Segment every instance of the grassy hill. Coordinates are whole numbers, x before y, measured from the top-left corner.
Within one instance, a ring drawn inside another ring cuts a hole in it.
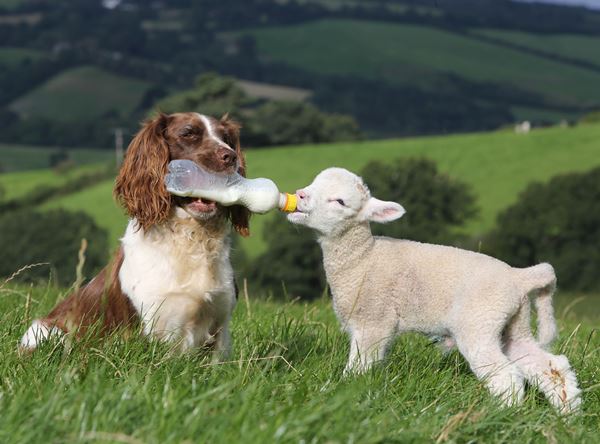
[[[27,60],[35,61],[46,57],[46,54],[44,52],[26,48],[22,48],[2,47],[0,50],[0,66],[14,67],[18,65]]]
[[[310,71],[327,74],[352,74],[369,78],[433,88],[439,74],[451,74],[475,81],[508,84],[522,89],[540,94],[556,105],[589,104],[600,104],[600,91],[596,86],[600,81],[600,73],[541,57],[517,50],[431,27],[351,20],[319,20],[314,22],[282,27],[263,28],[249,31],[255,38],[261,55]],[[581,50],[580,55],[586,54],[593,60],[598,56],[592,54],[592,39],[585,40],[588,51]],[[525,37],[535,40],[534,36],[527,33]]]
[[[0,167],[2,172],[13,172],[25,170],[33,170],[49,168],[51,156],[61,150],[61,148],[18,145],[8,144],[0,144]],[[114,154],[111,150],[89,149],[74,149],[70,148],[66,150],[70,159],[77,165],[102,162],[114,159]],[[4,176],[0,174],[0,182],[2,181]]]
[[[365,443],[412,442],[481,442],[492,443],[521,442],[596,443],[600,406],[597,373],[600,366],[600,336],[592,331],[595,320],[582,322],[570,316],[560,319],[560,338],[554,348],[567,356],[576,371],[583,391],[583,415],[570,419],[560,418],[533,389],[528,389],[524,405],[501,409],[456,351],[444,356],[422,336],[406,335],[394,344],[386,361],[365,375],[342,377],[349,346],[328,301],[280,304],[252,298],[248,307],[239,302],[232,321],[233,353],[228,362],[214,364],[202,354],[175,355],[166,346],[135,335],[124,341],[119,335],[105,341],[79,340],[67,347],[53,341],[26,358],[17,354],[16,343],[32,318],[46,312],[62,294],[50,286],[18,288],[7,286],[0,288],[0,366],[3,376],[0,423],[0,442],[83,442],[170,443],[193,442],[230,443],[352,442]]]
[[[83,66],[64,71],[10,104],[10,109],[25,117],[32,116],[64,121],[89,120],[111,111],[123,116],[129,115],[139,103],[149,86],[148,82],[113,74],[101,69],[90,66]]]
[[[486,29],[477,29],[472,31],[473,33],[487,37],[491,37],[495,39],[541,51],[548,53],[579,60],[585,62],[592,63],[600,67],[600,37],[592,36],[561,34],[538,34],[514,31]]]
[[[519,193],[532,181],[544,181],[561,172],[585,170],[600,164],[600,125],[582,125],[575,128],[554,128],[534,131],[527,135],[518,135],[508,131],[501,132],[348,143],[255,150],[248,150],[247,155],[250,177],[271,177],[282,190],[293,191],[309,183],[320,170],[330,166],[341,166],[358,172],[368,161],[377,160],[387,161],[400,157],[427,157],[436,161],[441,170],[468,183],[476,194],[481,211],[480,216],[467,225],[466,232],[476,236],[490,229],[498,212],[515,201]],[[106,182],[88,189],[50,202],[46,207],[63,207],[87,211],[97,219],[98,224],[108,229],[114,243],[122,234],[126,219],[111,198],[112,182]],[[282,217],[278,213],[253,217],[252,228],[253,236],[241,243],[251,256],[258,254],[264,247],[261,236],[263,224],[271,217]]]

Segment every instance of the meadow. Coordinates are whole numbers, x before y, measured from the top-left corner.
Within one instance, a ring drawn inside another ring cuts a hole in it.
[[[514,202],[522,190],[532,181],[544,181],[561,172],[583,171],[600,164],[600,125],[581,125],[574,128],[553,128],[534,131],[527,135],[516,135],[512,131],[357,142],[246,150],[249,177],[271,177],[282,190],[293,191],[309,183],[318,172],[329,166],[341,166],[358,172],[370,160],[390,161],[402,157],[427,157],[436,161],[441,171],[469,184],[475,193],[480,211],[479,215],[465,226],[464,232],[477,238],[493,227],[497,213]],[[50,201],[43,208],[63,207],[74,210],[82,210],[94,216],[98,224],[109,231],[114,246],[123,232],[126,221],[122,211],[114,202],[112,196],[112,181],[107,181],[73,194]],[[264,222],[280,214],[255,215],[252,220],[252,237],[242,240],[241,245],[251,257],[260,253],[265,247],[262,237]],[[14,173],[0,176],[2,180],[31,173]]]
[[[531,388],[522,405],[503,409],[472,374],[457,351],[444,355],[424,337],[406,334],[394,344],[385,363],[362,376],[341,377],[349,347],[326,298],[310,303],[289,301],[283,304],[259,298],[239,301],[233,320],[233,354],[225,363],[211,363],[205,354],[177,356],[166,346],[134,335],[130,340],[116,335],[103,342],[90,337],[66,346],[51,341],[30,356],[19,356],[15,345],[32,317],[45,313],[64,293],[51,285],[26,288],[5,283],[0,286],[0,350],[2,354],[0,392],[0,442],[23,443],[43,442],[122,443],[236,442],[253,443],[276,442],[381,443],[388,442],[597,443],[597,426],[600,420],[600,337],[594,328],[599,318],[580,324],[568,308],[560,312],[560,337],[553,349],[567,355],[577,372],[584,398],[582,415],[563,419]]]
[[[304,69],[320,73],[346,75],[351,74],[376,79],[384,79],[391,83],[407,83],[426,87],[431,85],[439,74],[452,74],[474,81],[509,84],[524,90],[537,93],[555,103],[565,105],[579,103],[597,104],[600,100],[600,92],[595,86],[600,80],[600,73],[470,37],[434,28],[419,26],[352,20],[322,20],[290,26],[264,28],[246,31],[256,38],[258,50],[263,56]],[[411,44],[418,41],[419,45]]]
[[[19,98],[10,105],[10,109],[22,116],[29,117],[41,117],[50,119],[67,121],[88,120],[98,117],[108,112],[113,112],[123,115],[129,115],[140,101],[143,95],[150,86],[147,82],[114,74],[92,66],[83,66],[63,71],[36,88]]]
[[[546,35],[514,31],[487,29],[474,29],[473,33],[496,39],[521,46],[585,62],[594,64],[600,67],[600,52],[598,48],[600,44],[600,39],[596,36],[592,36],[561,34]]]

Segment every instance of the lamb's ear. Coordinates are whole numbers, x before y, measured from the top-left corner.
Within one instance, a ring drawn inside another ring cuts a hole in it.
[[[361,209],[360,217],[364,220],[381,223],[385,223],[393,221],[400,218],[405,214],[405,210],[400,204],[388,201],[384,201],[371,197],[362,210]]]

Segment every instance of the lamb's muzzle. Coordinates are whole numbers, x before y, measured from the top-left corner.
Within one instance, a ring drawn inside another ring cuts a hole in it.
[[[578,410],[581,400],[576,377],[566,357],[552,354],[546,350],[557,331],[552,309],[552,296],[556,283],[554,271],[550,264],[541,264],[520,270],[489,256],[457,248],[382,237],[372,237],[368,222],[387,223],[399,218],[405,213],[401,205],[373,198],[361,178],[344,169],[330,168],[320,173],[310,185],[297,191],[299,212],[287,215],[291,222],[308,226],[316,231],[323,251],[324,267],[332,293],[334,309],[344,328],[351,336],[350,355],[345,371],[365,371],[375,362],[383,359],[387,345],[398,332],[415,331],[444,338],[446,343],[456,345],[477,377],[484,381],[491,392],[508,404],[522,401],[525,379],[539,388],[559,411],[566,413]],[[530,298],[534,299],[538,315],[538,339],[534,337],[530,327]]]

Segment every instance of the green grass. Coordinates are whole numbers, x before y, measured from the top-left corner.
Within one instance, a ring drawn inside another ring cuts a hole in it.
[[[0,66],[14,67],[19,65],[23,62],[27,60],[35,61],[40,59],[46,57],[46,54],[41,51],[34,50],[26,48],[20,48],[2,47],[0,50]],[[1,2],[0,6],[2,6]]]
[[[249,177],[268,177],[273,179],[282,191],[293,191],[308,184],[319,171],[331,166],[340,166],[359,172],[362,167],[371,160],[389,161],[401,157],[427,157],[436,161],[442,171],[468,183],[476,194],[481,211],[479,217],[470,222],[466,228],[467,233],[477,237],[492,228],[497,213],[515,201],[519,193],[532,181],[544,181],[557,174],[572,171],[583,171],[600,164],[600,125],[583,125],[569,129],[554,128],[534,131],[527,135],[516,135],[511,131],[389,140],[341,143],[326,145],[288,147],[246,151]],[[106,182],[80,192],[51,201],[46,207],[64,207],[72,209],[81,209],[93,215],[99,224],[108,229],[114,243],[122,235],[126,220],[121,211],[112,200],[112,182]],[[252,220],[252,237],[242,240],[242,245],[252,257],[264,250],[262,234],[265,221],[272,217],[283,217],[276,213],[263,216],[255,215]]]
[[[19,197],[25,198],[29,192],[40,186],[58,186],[64,184],[70,180],[80,176],[84,174],[96,171],[100,169],[105,168],[105,164],[91,164],[70,169],[64,172],[59,172],[52,170],[37,170],[6,174],[0,174],[0,185],[4,191],[3,198],[7,200]]]
[[[56,147],[46,147],[6,144],[0,144],[0,166],[3,173],[15,172],[26,170],[45,169],[50,167],[50,157],[61,149]],[[67,148],[68,156],[76,165],[80,165],[92,163],[105,162],[114,159],[114,152],[110,150],[90,149],[77,149]]]
[[[113,201],[112,193],[114,182],[111,180],[94,185],[76,193],[52,200],[42,206],[42,209],[64,208],[68,210],[77,211],[82,210],[93,217],[98,226],[107,230],[109,234],[110,242],[113,247],[117,245],[119,239],[124,233],[127,222],[127,218],[122,209]]]
[[[281,304],[251,299],[249,312],[243,302],[237,306],[232,322],[233,352],[229,362],[212,365],[203,355],[173,356],[166,346],[137,337],[126,340],[116,336],[102,342],[91,340],[76,343],[69,349],[51,342],[28,357],[19,357],[15,348],[31,317],[45,313],[55,302],[59,291],[48,287],[17,288],[0,288],[0,350],[2,354],[0,392],[0,442],[23,443],[50,442],[162,443],[199,442],[224,443],[317,442],[340,443],[469,442],[502,443],[523,442],[596,443],[600,415],[600,395],[598,384],[600,361],[600,335],[592,332],[593,322],[580,325],[572,318],[560,320],[561,333],[555,349],[569,357],[583,390],[583,414],[570,420],[560,417],[534,390],[529,390],[522,406],[502,409],[470,371],[461,356],[456,351],[444,356],[422,336],[406,335],[394,344],[385,363],[362,376],[341,377],[348,351],[347,339],[340,331],[329,301]]]
[[[127,115],[133,111],[150,85],[146,82],[113,74],[98,68],[90,66],[83,66],[64,71],[49,80],[12,103],[9,108],[23,116],[28,117],[33,116],[65,121],[88,120],[98,117],[112,110],[121,115]]]
[[[582,61],[592,63],[600,67],[600,37],[578,35],[560,34],[539,34],[514,31],[487,29],[473,29],[473,33],[500,40],[541,51]]]
[[[451,73],[470,80],[508,84],[540,94],[558,103],[569,104],[600,104],[600,74],[580,68],[475,39],[424,26],[404,25],[352,20],[335,20],[331,19],[290,26],[266,28],[247,31],[256,38],[259,51],[262,55],[310,71],[328,74],[354,75],[395,82],[426,85],[434,80],[440,73]]]

